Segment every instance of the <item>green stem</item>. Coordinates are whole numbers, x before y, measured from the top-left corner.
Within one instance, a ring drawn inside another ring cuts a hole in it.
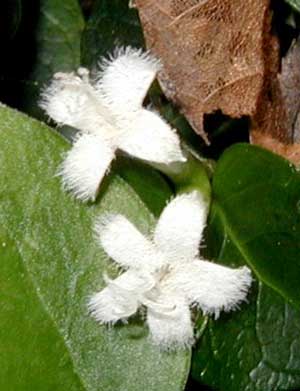
[[[213,167],[212,162],[197,157],[194,152],[185,145],[183,147],[184,154],[187,159],[187,161],[183,163],[179,162],[168,165],[155,164],[156,169],[157,168],[170,178],[170,180],[174,183],[177,194],[186,193],[193,191],[200,191],[208,203],[210,202],[211,194],[210,178],[212,174]]]

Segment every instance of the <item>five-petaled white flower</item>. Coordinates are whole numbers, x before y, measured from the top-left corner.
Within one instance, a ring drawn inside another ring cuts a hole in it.
[[[42,94],[41,106],[51,118],[59,124],[64,124],[77,128],[80,132],[73,146],[62,165],[60,171],[65,188],[72,191],[76,197],[84,201],[95,199],[100,183],[115,156],[116,150],[119,149],[135,157],[151,162],[162,164],[169,164],[175,162],[182,162],[186,160],[181,150],[178,135],[155,111],[142,107],[143,101],[150,86],[160,68],[160,62],[148,53],[128,47],[117,51],[114,56],[102,62],[100,72],[94,82],[90,82],[89,73],[85,68],[79,68],[77,73],[57,73],[49,87]]]
[[[246,267],[233,269],[199,259],[198,250],[207,216],[207,205],[197,191],[191,193],[178,196],[167,205],[160,217],[151,239],[145,237],[124,217],[120,215],[111,215],[101,219],[96,225],[96,233],[103,248],[112,259],[126,271],[115,279],[105,278],[107,285],[103,290],[93,296],[89,302],[89,307],[93,316],[101,323],[114,323],[120,320],[125,320],[136,312],[142,306],[147,307],[147,321],[153,342],[164,349],[175,349],[191,346],[194,341],[190,307],[194,306],[202,309],[204,314],[212,314],[217,318],[221,310],[228,311],[237,307],[246,297],[247,291],[251,284],[251,277],[250,270]]]

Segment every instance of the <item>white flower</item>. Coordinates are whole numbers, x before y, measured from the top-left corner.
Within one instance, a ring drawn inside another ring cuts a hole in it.
[[[100,183],[115,156],[116,150],[119,149],[135,157],[151,162],[162,164],[167,164],[175,162],[182,162],[186,160],[182,153],[178,136],[172,128],[154,111],[150,109],[146,109],[142,106],[144,98],[160,67],[159,61],[147,53],[129,47],[118,51],[108,60],[104,60],[101,65],[102,69],[94,83],[90,82],[88,70],[81,68],[75,73],[57,73],[49,87],[43,93],[40,105],[47,113],[53,119],[59,124],[64,124],[77,128],[80,132],[73,146],[62,165],[60,172],[65,188],[72,191],[81,201],[94,200]]]
[[[207,206],[197,191],[191,193],[178,196],[167,205],[160,217],[151,239],[145,237],[124,217],[120,215],[113,215],[100,220],[96,227],[96,233],[100,240],[100,244],[111,258],[126,271],[114,280],[105,277],[107,285],[103,290],[90,298],[89,307],[93,316],[101,323],[114,323],[120,320],[124,321],[136,312],[142,306],[147,307],[147,322],[153,342],[164,349],[175,349],[191,346],[193,342],[193,328],[190,307],[196,306],[202,310],[204,314],[212,314],[217,318],[221,310],[228,311],[236,308],[246,297],[247,291],[251,284],[251,277],[250,270],[246,267],[235,269],[229,268],[199,259],[198,251],[207,215]]]

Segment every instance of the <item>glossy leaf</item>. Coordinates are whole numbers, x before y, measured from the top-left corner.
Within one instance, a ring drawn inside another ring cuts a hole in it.
[[[300,306],[300,239],[300,174],[289,162],[263,149],[245,144],[240,144],[234,146],[225,152],[218,163],[213,180],[213,190],[216,207],[230,238],[235,244],[245,259],[260,279],[293,303]]]
[[[299,262],[299,225],[296,221],[295,201],[299,195],[299,174],[285,160],[259,148],[247,145],[236,145],[226,152],[217,164],[213,184],[213,203],[207,233],[206,252],[208,257],[228,266],[253,265],[261,277],[272,288],[261,282],[253,284],[249,297],[249,302],[242,305],[239,311],[223,315],[216,321],[210,321],[194,352],[192,368],[193,377],[202,383],[222,391],[244,390],[249,391],[289,390],[300,387],[300,345],[299,341],[300,311],[286,302],[285,298],[275,290],[290,298],[297,299],[296,277],[291,276],[291,281],[286,280],[291,269],[295,273],[300,273],[294,262]],[[289,238],[289,246],[281,247],[277,241],[283,242],[283,238]],[[280,275],[284,263],[285,274]],[[294,252],[298,251],[298,259]]]
[[[192,363],[192,376],[202,384],[206,384],[220,391],[234,391],[238,390],[253,391],[294,390],[300,388],[300,343],[299,338],[300,316],[299,310],[290,305],[276,292],[262,283],[255,282],[251,290],[248,303],[244,303],[238,311],[223,315],[216,321],[210,320],[204,334],[195,348]],[[207,234],[207,253],[211,258],[224,265],[237,266],[245,264],[245,260],[233,241],[222,220],[215,203],[212,209],[212,213]]]
[[[152,229],[155,219],[136,192],[126,182],[116,175],[108,177],[96,204],[83,205],[61,190],[60,179],[55,175],[63,153],[70,147],[59,135],[40,123],[2,106],[0,112],[0,162],[1,166],[0,187],[0,226],[8,231],[9,238],[5,247],[0,247],[1,258],[6,260],[2,267],[7,269],[7,258],[12,257],[12,268],[4,273],[12,273],[8,283],[10,293],[6,298],[7,311],[2,312],[1,320],[0,345],[6,347],[6,361],[0,382],[6,390],[29,389],[47,390],[52,389],[123,391],[127,389],[131,391],[150,390],[183,390],[189,368],[189,352],[163,353],[150,344],[144,323],[138,316],[127,324],[111,328],[101,327],[88,315],[86,306],[89,295],[104,287],[103,271],[115,276],[116,271],[93,239],[92,229],[94,218],[104,212],[119,212],[124,214],[146,233]],[[18,388],[9,388],[13,370],[19,377]],[[33,356],[29,367],[33,375],[28,374],[28,365],[20,358],[30,356],[36,350],[37,360]],[[23,329],[28,337],[20,340],[16,335]],[[57,379],[53,379],[54,366],[59,366]],[[42,377],[45,382],[41,388],[35,388]],[[29,338],[36,327],[36,337]],[[160,192],[160,188],[153,188],[152,192]],[[54,381],[60,385],[53,388]],[[7,336],[11,329],[11,338]],[[49,371],[45,364],[49,362]],[[150,175],[146,170],[144,176]],[[40,345],[41,338],[45,344]],[[18,299],[21,303],[16,307]]]

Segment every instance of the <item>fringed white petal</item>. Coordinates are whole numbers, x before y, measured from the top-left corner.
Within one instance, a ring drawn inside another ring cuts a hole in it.
[[[155,112],[146,109],[142,109],[122,120],[118,122],[119,125],[124,131],[118,140],[118,147],[122,150],[135,157],[148,161],[168,164],[174,162],[184,162],[186,159],[181,151],[179,138],[175,131]]]
[[[241,302],[245,300],[252,281],[250,270],[246,267],[242,267],[234,269],[206,261],[196,260],[186,265],[181,264],[174,267],[171,277],[165,281],[165,289],[171,292],[174,290],[182,292],[182,295],[188,298],[190,304],[199,306],[205,314],[213,314],[217,319],[221,311],[229,311],[237,308]]]
[[[189,307],[182,295],[179,294],[167,297],[162,301],[162,305],[166,310],[158,310],[155,305],[154,308],[148,305],[147,320],[152,341],[162,349],[165,350],[173,350],[191,347],[194,341],[193,334],[193,329]]]
[[[96,88],[104,98],[107,104],[113,111],[125,116],[128,111],[133,111],[140,108],[150,86],[160,68],[160,62],[148,52],[144,52],[140,49],[135,49],[127,47],[116,50],[114,54],[107,60],[100,64],[102,71],[99,75]]]
[[[99,185],[102,179],[109,167],[111,162],[114,157],[114,151],[110,145],[104,140],[96,136],[87,134],[83,134],[78,137],[71,150],[67,154],[66,158],[62,164],[58,174],[62,176],[64,186],[66,190],[70,190],[77,198],[83,201],[94,200],[96,197]]]
[[[167,254],[169,262],[180,261],[186,262],[193,259],[198,253],[203,230],[205,227],[208,209],[207,205],[200,193],[195,191],[191,193],[178,196],[171,201],[162,212],[156,227],[154,235],[154,240],[159,249]]]
[[[87,106],[89,99],[89,92],[90,88],[89,84],[78,75],[74,73],[60,73],[55,74],[51,84],[42,93],[40,105],[47,113],[50,117],[60,124],[65,124],[76,127],[77,124],[81,115],[82,110]]]
[[[127,271],[114,280],[106,279],[109,285],[101,291],[91,297],[88,306],[91,313],[95,318],[95,319],[101,323],[114,323],[120,320],[124,320],[135,313],[137,311],[140,304],[140,299],[144,292],[151,288],[152,282],[131,271]]]
[[[54,78],[49,87],[42,93],[40,105],[47,113],[51,118],[61,125],[68,125],[76,128],[84,132],[95,134],[101,134],[103,138],[112,139],[118,131],[114,124],[115,121],[112,115],[103,104],[97,95],[96,91],[89,82],[88,70],[80,67],[77,73],[58,73],[54,75]]]
[[[139,232],[136,227],[127,220],[124,216],[118,215],[105,215],[97,221],[95,228],[96,233],[102,247],[112,259],[124,268],[129,268],[140,269],[144,271],[149,270],[154,270],[154,268],[158,267],[163,263],[162,255],[158,253],[152,243]]]

